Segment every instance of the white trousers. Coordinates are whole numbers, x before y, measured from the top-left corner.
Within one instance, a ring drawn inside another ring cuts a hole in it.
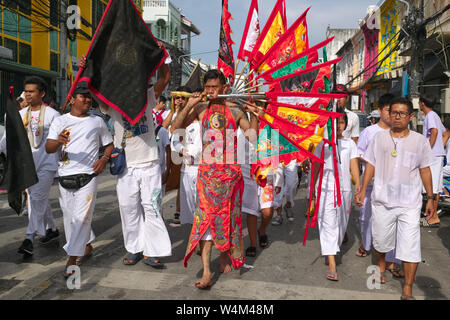
[[[258,202],[259,197],[259,193],[258,186],[255,179],[250,177],[250,169],[245,170],[243,165],[242,167],[241,165],[244,182],[244,189],[242,199],[242,207],[241,211],[244,213],[260,217],[259,200]]]
[[[296,162],[291,162],[289,165],[284,168],[284,173],[285,177],[284,182],[283,193],[286,198],[286,201],[290,203],[292,208],[293,206],[294,208],[294,199],[297,192],[298,176],[298,169],[297,171],[298,166]]]
[[[436,156],[438,157],[433,157],[433,161],[430,167],[431,172],[432,176],[433,192],[433,194],[438,194],[442,192],[443,186],[443,164],[444,156]],[[427,193],[424,187],[423,188],[423,193]]]
[[[93,242],[95,238],[91,225],[96,201],[97,191],[97,179],[95,176],[87,185],[79,189],[66,189],[59,185],[60,194],[59,199],[60,205],[63,212],[65,233],[67,242],[63,248],[69,256],[77,256],[79,257],[84,255],[86,245]]]
[[[149,166],[137,168],[126,168],[122,174],[118,176],[117,187],[117,193],[121,217],[125,248],[127,252],[135,254],[141,252],[146,256],[153,257],[162,257],[171,255],[171,242],[161,212],[161,170],[158,163],[151,163]]]
[[[351,208],[352,196],[352,191],[341,191],[342,201],[342,205],[339,207],[335,207],[335,195],[334,191],[324,191],[321,195],[319,207],[318,220],[319,234],[320,238],[321,250],[322,255],[336,255],[340,250],[340,246],[347,228]]]
[[[406,208],[387,208],[381,205],[372,205],[372,225],[373,243],[374,247],[378,252],[385,253],[390,251],[396,249],[395,258],[405,262],[418,263],[422,261],[421,257],[420,240],[420,216],[421,208],[414,209]]]
[[[363,246],[366,251],[370,251],[372,243],[372,208],[371,197],[373,188],[372,186],[368,186],[365,197],[364,204],[360,210],[360,215],[359,222],[360,220],[361,238]],[[396,252],[394,247],[394,249],[386,253],[385,258],[387,262],[391,262],[400,265],[401,261],[395,258],[395,254]]]
[[[29,221],[26,233],[28,235],[45,235],[47,229],[55,229],[56,227],[49,200],[49,195],[55,174],[55,171],[40,171],[37,173],[39,182],[27,189],[28,201],[28,215]]]
[[[194,216],[194,212],[198,203],[197,200],[197,183],[198,167],[196,165],[194,170],[192,170],[195,167],[190,167],[192,169],[181,172],[180,186],[180,224],[193,224]]]

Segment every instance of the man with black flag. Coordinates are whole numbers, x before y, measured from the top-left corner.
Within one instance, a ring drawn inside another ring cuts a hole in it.
[[[45,81],[38,77],[31,77],[26,79],[24,84],[25,99],[29,106],[19,111],[25,128],[33,156],[34,163],[38,178],[38,182],[27,189],[28,203],[28,212],[29,222],[26,233],[26,237],[19,249],[17,253],[33,255],[33,243],[36,235],[40,235],[45,236],[39,241],[44,245],[59,237],[59,233],[56,227],[48,198],[53,181],[57,168],[57,160],[55,156],[47,154],[45,150],[45,143],[51,125],[54,120],[59,117],[59,113],[53,109],[44,105],[43,100],[47,90]],[[0,143],[4,147],[5,143]]]

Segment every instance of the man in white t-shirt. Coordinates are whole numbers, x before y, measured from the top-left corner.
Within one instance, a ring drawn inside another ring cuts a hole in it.
[[[124,139],[125,147],[126,169],[118,175],[117,186],[117,193],[122,224],[125,248],[127,253],[123,260],[124,265],[134,265],[140,260],[151,267],[160,269],[165,267],[158,258],[172,255],[171,242],[161,213],[162,191],[161,170],[152,112],[157,100],[161,95],[170,80],[169,66],[165,63],[159,69],[158,80],[148,90],[148,103],[147,108],[138,123],[132,125],[117,111],[101,103],[99,108],[111,117],[114,127],[114,146],[121,146]],[[84,56],[81,63],[82,68],[86,63]]]
[[[161,169],[162,179],[161,178],[162,188],[162,199],[165,194],[165,186],[167,182],[170,171],[170,154],[171,156],[170,149],[170,141],[168,133],[166,129],[161,125],[156,125],[154,117],[155,132],[159,153],[159,161]]]
[[[91,227],[96,200],[97,190],[97,175],[103,172],[110,158],[113,148],[112,138],[103,119],[97,116],[88,114],[92,101],[89,91],[85,83],[79,83],[74,91],[73,96],[70,102],[71,108],[70,112],[58,118],[52,123],[45,148],[48,153],[53,154],[59,153],[59,166],[58,170],[59,178],[60,204],[64,217],[64,226],[67,242],[64,247],[69,257],[64,274],[67,278],[71,273],[69,267],[76,264],[80,265],[85,259],[91,255],[93,250],[92,243],[95,237]],[[104,154],[99,160],[99,151],[100,147],[105,147]]]
[[[445,150],[443,142],[443,133],[445,132],[445,128],[442,123],[441,119],[433,109],[435,102],[432,98],[426,95],[420,95],[419,104],[421,111],[425,113],[425,117],[423,127],[423,134],[429,141],[434,157],[434,161],[430,168],[431,169],[433,184],[433,192],[436,196],[436,200],[434,202],[434,209],[437,211],[439,199],[443,186],[443,165],[445,154]],[[428,226],[441,222],[436,214],[436,217],[429,221],[423,221]]]
[[[185,133],[183,137],[183,142],[180,142],[180,136],[177,131],[180,131],[184,129],[175,131],[172,136],[171,147],[172,151],[176,152],[182,159],[179,194],[180,194],[180,213],[179,220],[180,224],[193,224],[195,210],[198,205],[197,196],[198,198],[197,187],[198,166],[200,162],[202,154],[202,142],[200,122],[198,121],[194,121],[185,129]],[[178,224],[171,223],[172,227]]]
[[[374,178],[372,197],[372,227],[373,245],[377,253],[380,282],[385,282],[385,254],[396,247],[396,258],[403,262],[405,277],[401,299],[406,300],[415,299],[412,295],[412,288],[418,264],[422,261],[420,243],[420,218],[422,203],[422,182],[427,192],[426,219],[431,219],[436,213],[433,208],[432,182],[430,166],[434,160],[430,145],[424,136],[409,130],[408,125],[414,116],[413,104],[405,98],[394,98],[390,103],[391,130],[379,132],[370,143],[363,157],[366,162],[362,189],[355,197],[355,202],[362,207],[369,183]]]
[[[338,100],[337,104],[339,108],[344,108],[347,115],[348,123],[347,127],[343,133],[344,138],[351,138],[356,144],[358,143],[359,131],[360,124],[358,115],[349,109],[349,94],[348,90],[345,85],[340,84],[336,86],[336,93],[342,93],[347,94],[347,96]]]
[[[50,204],[48,199],[51,187],[57,168],[57,159],[55,155],[50,155],[45,152],[45,141],[49,133],[49,129],[53,121],[60,116],[55,110],[44,105],[42,100],[46,93],[46,83],[41,77],[30,77],[24,81],[25,93],[25,100],[28,106],[20,110],[20,114],[23,120],[31,148],[36,171],[39,181],[34,185],[30,187],[26,190],[28,198],[28,213],[29,221],[26,233],[26,238],[17,252],[26,255],[32,255],[34,239],[36,235],[40,235],[45,236],[39,240],[41,244],[46,244],[58,238],[59,232],[56,227]],[[6,152],[6,133],[0,144],[0,152]]]
[[[359,159],[364,170],[365,162],[363,156],[374,137],[377,133],[390,130],[390,113],[389,115],[390,102],[394,97],[393,95],[388,93],[380,97],[378,101],[378,112],[380,119],[376,124],[368,127],[362,131],[357,143]],[[372,242],[372,211],[371,198],[373,186],[373,181],[371,181],[367,188],[364,204],[360,210],[360,218],[359,218],[361,234],[361,242],[356,254],[358,257],[366,257],[371,250]],[[388,262],[387,269],[392,273],[394,277],[401,278],[404,276],[403,271],[400,269],[401,261],[395,259],[395,249],[386,254],[386,261]]]

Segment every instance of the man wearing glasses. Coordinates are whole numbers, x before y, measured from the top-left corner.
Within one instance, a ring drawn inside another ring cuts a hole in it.
[[[374,182],[372,196],[372,227],[373,245],[377,254],[380,277],[379,281],[382,282],[386,268],[385,254],[396,247],[396,258],[403,262],[405,277],[401,300],[414,300],[412,293],[412,287],[419,262],[421,261],[420,236],[420,226],[419,222],[422,204],[422,182],[426,190],[427,200],[425,215],[427,220],[433,218],[436,213],[433,208],[433,201],[432,182],[430,166],[433,162],[433,156],[429,142],[424,136],[408,129],[408,125],[414,116],[412,103],[404,98],[395,98],[391,101],[390,108],[391,130],[379,132],[370,143],[363,157],[366,164],[361,191],[355,195],[355,201],[359,206],[363,205],[368,185],[374,176]]]

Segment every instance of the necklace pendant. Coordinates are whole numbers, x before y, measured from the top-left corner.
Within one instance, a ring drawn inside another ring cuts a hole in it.
[[[398,154],[396,150],[392,151],[391,155],[393,156],[391,157],[397,157]]]

